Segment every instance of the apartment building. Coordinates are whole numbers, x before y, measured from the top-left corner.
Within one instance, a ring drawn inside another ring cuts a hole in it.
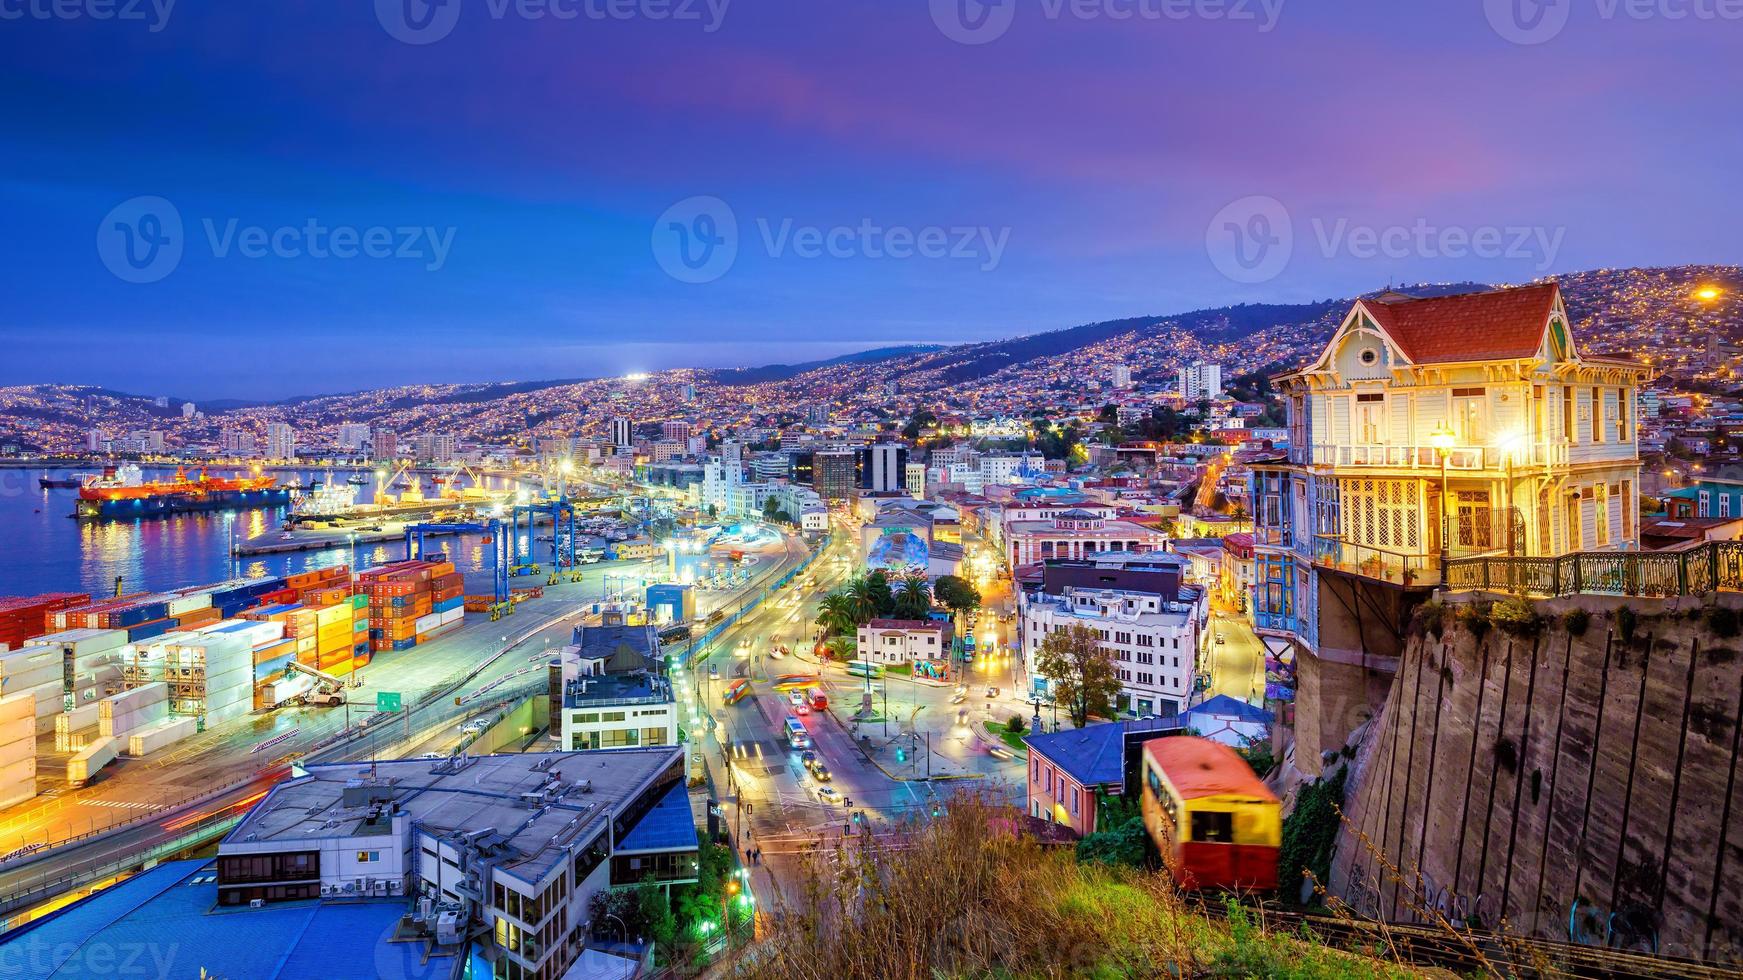
[[[948,657],[952,641],[952,630],[948,621],[875,619],[857,629],[858,659],[889,665],[910,664],[917,660],[942,661]]]
[[[678,707],[660,657],[656,628],[651,624],[633,625],[611,624],[576,626],[571,644],[563,648],[548,666],[551,720],[548,729],[565,751],[677,745]]]

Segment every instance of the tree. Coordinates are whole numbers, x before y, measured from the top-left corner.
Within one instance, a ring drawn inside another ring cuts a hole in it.
[[[819,611],[815,621],[830,636],[839,636],[851,632],[858,626],[853,598],[844,592],[838,591],[825,595],[821,601]]]
[[[875,604],[875,615],[880,616],[891,616],[895,608],[894,592],[886,572],[880,569],[874,571],[867,576],[865,581]]]
[[[855,626],[862,625],[879,615],[879,596],[868,577],[860,576],[848,581],[840,591],[848,598]]]
[[[979,608],[981,601],[981,596],[977,589],[963,578],[953,575],[946,575],[938,578],[933,586],[933,594],[936,600],[956,614],[965,614]]]
[[[894,614],[897,618],[915,620],[924,619],[930,611],[932,604],[932,595],[925,577],[920,575],[909,575],[897,584],[894,594]]]
[[[1085,626],[1075,625],[1046,635],[1036,663],[1036,671],[1052,681],[1056,700],[1065,707],[1073,722],[1079,727],[1085,726],[1090,716],[1111,717],[1122,685],[1111,654],[1100,645],[1100,637],[1096,630]]]

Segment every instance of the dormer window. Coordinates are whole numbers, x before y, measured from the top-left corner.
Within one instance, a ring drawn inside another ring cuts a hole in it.
[[[1379,358],[1378,351],[1373,348],[1366,348],[1359,352],[1358,358],[1361,364],[1365,366],[1372,366],[1378,362]]]

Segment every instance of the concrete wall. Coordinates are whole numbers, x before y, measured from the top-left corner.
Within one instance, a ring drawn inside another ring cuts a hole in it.
[[[1592,614],[1585,633],[1573,637],[1557,619],[1536,639],[1514,638],[1496,628],[1479,640],[1461,625],[1410,640],[1385,706],[1357,752],[1332,874],[1332,889],[1364,912],[1402,921],[1421,921],[1431,907],[1450,920],[1546,938],[1705,957],[1731,963],[1743,962],[1743,788],[1738,785],[1739,716],[1743,703],[1740,639],[1719,637],[1688,611],[1698,603],[1585,598],[1539,603],[1540,611],[1555,618],[1578,603]],[[1626,604],[1639,618],[1628,640],[1618,610]],[[1737,610],[1743,597],[1725,594],[1716,599]]]

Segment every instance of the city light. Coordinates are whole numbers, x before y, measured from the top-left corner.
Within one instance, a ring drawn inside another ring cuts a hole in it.
[[[1718,299],[1724,293],[1721,289],[1715,286],[1707,285],[1697,289],[1694,294],[1695,298],[1703,302],[1709,303]]]

